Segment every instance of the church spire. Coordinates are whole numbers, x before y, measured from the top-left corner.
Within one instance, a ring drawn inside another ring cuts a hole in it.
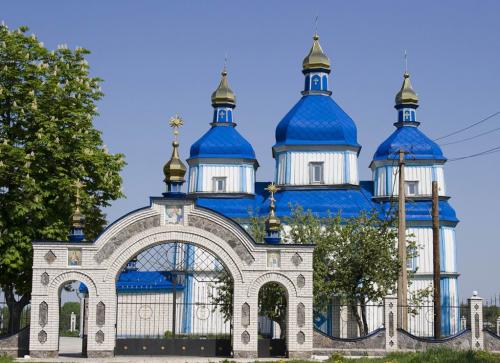
[[[221,79],[217,89],[213,92],[211,97],[212,105],[214,108],[214,114],[213,121],[214,125],[221,124],[225,124],[225,125],[233,123],[233,110],[236,105],[236,99],[234,93],[229,86],[227,78],[228,75],[225,64],[223,70],[221,73]]]
[[[163,169],[165,177],[164,181],[167,185],[167,193],[163,194],[181,193],[181,187],[185,180],[184,178],[186,171],[186,167],[179,157],[179,150],[178,152],[179,144],[177,137],[179,132],[178,130],[183,124],[183,120],[177,114],[170,119],[169,124],[174,130],[174,140],[172,143],[173,148],[172,153],[170,160],[166,163]]]
[[[406,69],[403,78],[403,82],[401,88],[395,97],[395,107],[398,111],[398,121],[394,124],[398,127],[407,125],[408,126],[418,126],[419,124],[416,118],[416,110],[419,106],[418,102],[419,102],[418,96],[412,87],[409,74]]]
[[[271,183],[265,190],[270,193],[270,198],[269,214],[267,218],[265,223],[266,227],[266,232],[265,241],[270,244],[276,244],[280,243],[280,237],[281,223],[275,212],[276,207],[275,206],[275,201],[274,194],[280,190],[274,183]]]
[[[316,32],[313,37],[313,44],[308,54],[303,61],[303,69],[302,71],[305,76],[305,85],[303,94],[313,94],[317,93],[330,95],[332,93],[328,89],[328,76],[331,70],[330,60],[324,52],[319,42],[319,37]]]
[[[69,240],[73,242],[78,242],[84,240],[85,237],[84,232],[84,223],[85,219],[80,210],[80,190],[83,186],[82,182],[78,180],[75,184],[76,189],[76,193],[75,210],[71,218],[71,227],[69,236]]]

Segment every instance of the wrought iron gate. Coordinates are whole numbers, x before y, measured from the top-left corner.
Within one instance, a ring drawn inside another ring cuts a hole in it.
[[[142,252],[129,262],[118,278],[116,285],[117,291],[117,329],[116,354],[137,355],[183,355],[206,356],[231,356],[231,324],[226,313],[228,307],[214,299],[222,293],[221,284],[229,280],[222,278],[228,274],[218,258],[203,248],[184,243],[165,243],[148,249]]]

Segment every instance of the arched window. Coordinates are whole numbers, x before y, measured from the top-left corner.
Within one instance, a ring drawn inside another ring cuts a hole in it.
[[[313,75],[311,79],[311,89],[314,90],[321,90],[321,79],[319,75]]]

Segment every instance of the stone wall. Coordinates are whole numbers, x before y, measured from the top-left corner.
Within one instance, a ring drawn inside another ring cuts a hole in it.
[[[385,329],[379,329],[365,337],[359,338],[343,339],[331,337],[317,330],[314,331],[313,338],[313,350],[315,355],[329,356],[337,352],[346,355],[386,355],[385,342]]]
[[[456,350],[467,350],[471,349],[471,330],[466,330],[454,336],[441,339],[425,338],[421,338],[414,336],[403,330],[398,330],[398,347],[400,350],[421,351],[434,348],[448,348]]]
[[[485,349],[489,351],[496,352],[500,352],[500,336],[498,336],[490,332],[485,330],[484,333],[484,341]]]
[[[29,327],[30,326],[26,327],[16,334],[6,337],[0,339],[0,356],[10,356],[15,358],[24,356],[24,355],[29,353],[29,331],[30,333]]]

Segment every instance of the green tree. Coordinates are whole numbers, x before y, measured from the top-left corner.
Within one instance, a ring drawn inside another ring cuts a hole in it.
[[[59,330],[62,336],[63,335],[70,331],[71,323],[71,312],[75,313],[76,317],[76,330],[80,330],[80,302],[69,301],[64,303],[60,310],[59,326]]]
[[[97,114],[96,104],[103,96],[100,87],[101,79],[89,76],[89,67],[85,58],[90,52],[82,47],[71,50],[62,45],[55,50],[48,50],[34,35],[27,35],[28,27],[10,30],[3,24],[0,28],[0,271],[0,286],[4,292],[13,323],[8,325],[14,332],[18,328],[16,322],[22,309],[30,300],[32,253],[31,241],[36,240],[66,240],[69,230],[69,220],[74,208],[75,196],[75,181],[80,180],[85,184],[81,192],[81,208],[86,218],[86,238],[94,238],[105,226],[105,216],[100,208],[108,206],[109,202],[122,196],[120,171],[124,165],[123,155],[109,153],[103,143],[100,132],[94,128],[92,121]]]

